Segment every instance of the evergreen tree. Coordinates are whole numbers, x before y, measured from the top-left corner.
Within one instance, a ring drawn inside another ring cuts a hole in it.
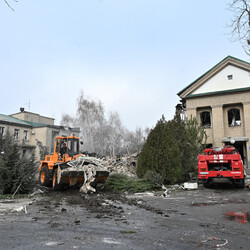
[[[19,152],[20,149],[18,145],[14,143],[13,139],[7,130],[7,132],[5,136],[0,135],[0,154],[1,152],[0,161],[0,193],[5,194],[13,194],[17,189],[17,193],[28,193],[33,190],[34,184],[34,180],[33,175],[35,171],[35,158],[33,154],[29,159],[21,159]]]
[[[164,116],[158,121],[154,129],[151,130],[139,156],[137,167],[137,175],[142,178],[147,173],[150,171],[159,174],[163,177],[164,183],[169,184],[179,183],[189,179],[189,173],[195,171],[197,164],[197,158],[198,154],[201,149],[202,142],[205,137],[205,133],[203,129],[199,127],[197,121],[192,118],[186,122],[181,119],[179,114],[177,113],[173,120],[167,121],[165,120]]]

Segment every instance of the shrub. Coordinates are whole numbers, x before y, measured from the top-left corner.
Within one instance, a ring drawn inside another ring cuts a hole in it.
[[[153,185],[149,182],[142,179],[136,179],[129,177],[124,174],[111,174],[108,178],[105,184],[105,190],[110,191],[114,191],[119,193],[130,192],[128,193],[141,192],[148,191],[154,189],[154,185]]]

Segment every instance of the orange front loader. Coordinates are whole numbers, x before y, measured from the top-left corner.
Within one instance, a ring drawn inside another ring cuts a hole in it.
[[[82,185],[86,180],[86,168],[83,168],[83,165],[89,164],[89,162],[85,162],[85,158],[79,152],[80,145],[79,138],[72,135],[67,137],[63,136],[59,137],[56,137],[55,141],[54,152],[50,155],[46,155],[44,160],[41,163],[38,169],[40,173],[39,178],[42,185],[49,187],[53,187],[53,189],[59,189],[64,186]],[[106,180],[110,172],[103,170],[105,171],[95,171],[95,178],[92,183],[94,186],[98,183],[105,183]],[[76,161],[81,168],[74,168],[71,163],[75,163]],[[61,171],[66,169],[71,171]]]

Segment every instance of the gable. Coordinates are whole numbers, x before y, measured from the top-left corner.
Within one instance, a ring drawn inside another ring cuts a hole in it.
[[[229,91],[232,90],[250,88],[250,72],[234,66],[232,65],[228,65],[214,76],[213,77],[202,84],[189,94],[189,95],[206,94],[213,92]]]
[[[231,91],[250,90],[250,63],[241,60],[230,56],[228,56],[221,61],[201,76],[178,93],[177,93],[179,97],[183,99],[198,95],[217,94],[224,92]],[[232,75],[232,79],[228,78]]]

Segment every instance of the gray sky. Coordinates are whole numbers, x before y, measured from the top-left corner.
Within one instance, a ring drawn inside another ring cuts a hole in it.
[[[204,1],[198,0],[181,0],[177,1],[161,0],[53,0],[20,0],[16,2],[9,0],[10,4],[16,11],[9,9],[3,0],[0,0],[0,82],[1,86],[0,113],[5,114],[18,113],[21,106],[28,110],[30,100],[30,111],[44,115],[56,118],[56,124],[60,124],[62,113],[75,114],[77,97],[82,89],[86,95],[102,102],[107,112],[112,111],[118,112],[124,125],[131,130],[139,126],[143,128],[147,126],[153,127],[160,118],[163,113],[167,119],[173,119],[174,109],[179,99],[177,93],[228,55],[244,60],[249,62],[249,57],[244,52],[239,42],[234,43],[230,41],[229,30],[227,26],[232,15],[227,9],[227,1],[217,0]]]

